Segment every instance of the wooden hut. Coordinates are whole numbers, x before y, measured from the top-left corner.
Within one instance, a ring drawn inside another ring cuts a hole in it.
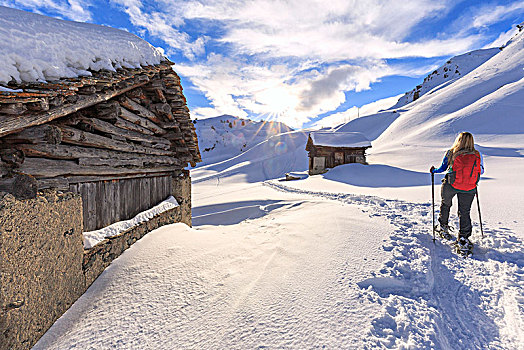
[[[371,143],[365,136],[360,133],[354,132],[310,132],[305,150],[308,151],[309,161],[309,174],[312,175],[326,172],[328,168],[332,168],[339,165],[351,163],[356,163],[367,164],[366,159],[365,150],[371,147]]]
[[[178,75],[173,71],[171,62],[165,61],[157,65],[134,69],[119,69],[115,72],[107,71],[92,72],[92,76],[75,78],[43,83],[25,83],[12,85],[0,92],[0,191],[12,193],[16,198],[34,198],[38,190],[50,188],[75,192],[82,196],[84,231],[94,230],[131,217],[155,205],[173,193],[172,178],[190,176],[184,168],[189,164],[193,166],[201,160],[194,126],[191,120]]]

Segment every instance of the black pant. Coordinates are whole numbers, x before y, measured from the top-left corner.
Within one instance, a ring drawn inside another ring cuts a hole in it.
[[[470,212],[473,200],[477,190],[470,192],[462,192],[455,189],[444,178],[441,190],[441,203],[439,219],[438,219],[441,225],[448,225],[449,215],[453,197],[457,194],[458,200],[459,223],[460,227],[459,232],[459,237],[463,237],[468,238],[472,232],[472,227],[470,215]]]

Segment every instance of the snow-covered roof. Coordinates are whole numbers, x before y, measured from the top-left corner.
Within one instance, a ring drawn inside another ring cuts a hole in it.
[[[126,31],[98,25],[61,20],[6,7],[0,6],[0,75],[0,84],[6,84],[13,79],[19,83],[24,82],[47,81],[91,75],[88,70],[96,71],[105,70],[114,71],[119,68],[139,68],[145,66],[158,64],[165,59],[161,52],[142,39]]]
[[[312,141],[314,145],[328,146],[333,147],[371,147],[371,143],[363,134],[356,132],[311,132],[310,135]]]

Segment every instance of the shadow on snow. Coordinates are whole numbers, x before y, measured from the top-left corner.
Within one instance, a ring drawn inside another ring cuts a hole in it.
[[[284,207],[291,208],[301,204],[301,202],[294,202],[271,200],[255,200],[251,201],[243,201],[223,203],[215,205],[201,206],[192,208],[192,220],[193,226],[210,225],[233,225],[249,219],[254,219],[262,217],[274,210]]]

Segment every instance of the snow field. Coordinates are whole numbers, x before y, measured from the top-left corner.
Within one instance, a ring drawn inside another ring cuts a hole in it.
[[[191,229],[181,224],[168,225],[149,233],[113,262],[80,299],[55,324],[37,344],[34,349],[94,348],[99,349],[122,348],[159,349],[168,348],[199,349],[229,349],[268,348],[291,349],[316,347],[337,348],[360,348],[368,325],[382,307],[365,298],[357,283],[366,280],[388,255],[380,249],[380,243],[387,238],[392,227],[381,217],[372,222],[356,207],[337,202],[277,191],[263,185],[217,186],[211,183],[195,185],[195,195],[203,207],[200,213],[206,213],[199,225]],[[266,215],[250,219],[251,212],[233,209],[245,207],[246,201],[253,207],[259,202]],[[224,205],[213,214],[211,206],[218,196]],[[218,224],[225,215],[231,217],[235,223]],[[223,210],[229,202],[230,208],[226,215]]]

